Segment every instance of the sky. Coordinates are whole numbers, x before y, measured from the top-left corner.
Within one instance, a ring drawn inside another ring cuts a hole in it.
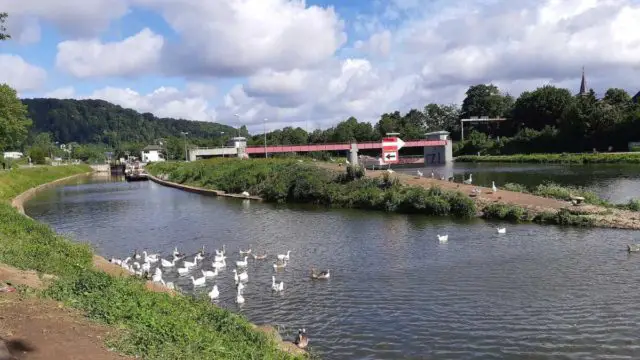
[[[361,121],[377,122],[381,113],[423,108],[427,103],[460,103],[469,85],[491,82],[514,96],[550,83],[578,92],[582,66],[586,71],[587,85],[601,95],[608,87],[620,87],[635,95],[640,89],[640,0],[226,0],[66,0],[60,3],[49,0],[0,0],[0,10],[10,13],[7,25],[13,40],[0,43],[0,82],[14,86],[21,97],[96,98],[159,116],[219,122],[235,126],[246,125],[253,133],[289,126],[326,129],[353,115]]]

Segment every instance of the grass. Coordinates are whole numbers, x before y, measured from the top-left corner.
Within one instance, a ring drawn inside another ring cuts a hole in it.
[[[147,291],[142,280],[129,277],[114,277],[95,269],[92,264],[92,253],[89,246],[73,242],[57,234],[49,227],[20,214],[8,204],[10,199],[31,187],[71,175],[87,172],[88,168],[83,166],[43,167],[29,169],[19,169],[0,174],[0,262],[22,269],[29,269],[58,276],[55,282],[40,295],[54,299],[85,312],[88,318],[110,325],[120,330],[118,336],[109,340],[110,344],[123,353],[149,359],[295,359],[296,357],[283,353],[269,336],[253,329],[250,323],[243,317],[194,298]]]
[[[406,213],[415,213],[438,216],[452,216],[462,218],[470,218],[476,215],[475,203],[464,194],[435,187],[428,189],[403,185],[394,177],[387,174],[381,179],[366,178],[362,169],[351,167],[346,168],[346,172],[338,174],[332,171],[310,164],[293,160],[274,159],[264,160],[212,159],[187,163],[175,163],[169,162],[153,164],[147,168],[149,172],[157,176],[167,176],[172,182],[233,193],[247,192],[261,197],[267,201],[281,203],[309,203],[333,207],[367,209]]]
[[[594,220],[586,216],[573,213],[566,209],[562,209],[556,213],[546,212],[535,214],[524,208],[510,204],[493,203],[482,209],[482,217],[486,219],[494,219],[505,220],[513,222],[532,222],[544,224],[566,225],[575,226],[594,226]]]
[[[621,163],[640,164],[640,153],[580,153],[576,154],[568,153],[561,153],[559,154],[527,154],[509,155],[487,156],[464,155],[456,158],[456,162],[473,162],[471,163],[488,162],[517,163],[547,163],[576,164]]]

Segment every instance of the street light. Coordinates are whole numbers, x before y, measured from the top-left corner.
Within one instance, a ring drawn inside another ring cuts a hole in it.
[[[240,136],[240,115],[236,113],[236,114],[233,115],[235,116],[237,120],[238,127],[237,134],[239,138]]]
[[[184,145],[185,155],[185,159],[186,163],[188,161],[187,144],[187,138],[188,132],[181,132],[182,135],[184,135]]]
[[[267,138],[266,127],[266,123],[268,120],[266,117],[264,120],[264,144],[265,158],[269,157],[268,156],[267,151]]]

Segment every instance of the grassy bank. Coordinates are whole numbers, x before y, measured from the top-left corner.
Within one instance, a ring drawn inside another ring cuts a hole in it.
[[[619,163],[640,164],[640,153],[626,153],[622,154],[612,153],[590,153],[574,154],[562,153],[560,154],[528,154],[512,155],[490,156],[482,156],[466,155],[457,157],[455,162],[468,162],[477,163],[481,162],[508,163],[548,163],[571,164],[600,164],[609,163],[614,164]]]
[[[157,176],[167,176],[169,181],[187,185],[236,193],[247,191],[253,195],[257,195],[270,202],[284,202],[307,203],[336,207],[369,209],[440,216],[453,216],[463,218],[469,218],[476,215],[475,203],[467,196],[459,192],[445,191],[435,186],[429,189],[402,185],[394,176],[386,176],[381,179],[366,178],[361,169],[349,168],[347,172],[339,174],[313,165],[292,160],[277,159],[263,160],[213,159],[187,163],[159,163],[148,166],[148,171]]]
[[[174,296],[146,291],[142,280],[130,277],[113,277],[95,269],[92,264],[92,251],[87,245],[75,243],[55,233],[51,228],[21,215],[9,205],[10,199],[31,187],[75,174],[87,172],[88,168],[81,166],[64,167],[43,167],[35,169],[22,169],[0,174],[0,262],[22,269],[31,269],[57,276],[55,282],[41,294],[83,311],[90,318],[120,329],[118,338],[109,339],[110,345],[124,353],[150,359],[283,359],[296,358],[280,351],[274,341],[266,335],[253,329],[250,323],[242,317],[204,302],[184,296]]]
[[[514,222],[533,222],[543,224],[578,226],[594,226],[595,220],[582,214],[573,213],[566,209],[563,209],[555,213],[547,212],[535,213],[525,208],[510,204],[505,204],[495,203],[487,206],[482,209],[482,217],[486,219],[491,219],[504,220]]]

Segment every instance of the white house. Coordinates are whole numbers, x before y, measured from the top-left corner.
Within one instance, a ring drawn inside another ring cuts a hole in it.
[[[145,163],[150,162],[158,162],[165,161],[162,147],[158,145],[147,145],[142,151],[141,157],[141,161]]]
[[[18,159],[23,157],[24,156],[22,152],[10,151],[9,152],[5,152],[3,153],[3,157],[7,159]]]

